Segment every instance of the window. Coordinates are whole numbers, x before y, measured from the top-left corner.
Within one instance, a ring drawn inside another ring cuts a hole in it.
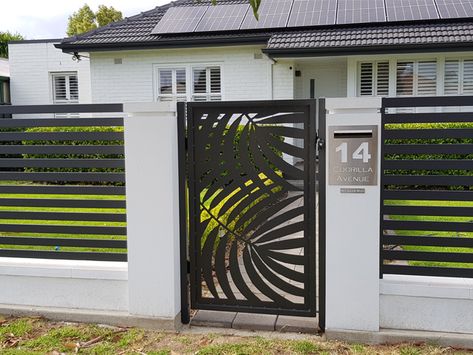
[[[383,61],[381,62],[368,62],[360,63],[360,70],[359,96],[387,96],[389,93],[389,61]]]
[[[473,59],[447,59],[445,62],[445,71],[444,94],[447,95],[469,95],[473,94]]]
[[[177,69],[158,69],[158,99],[161,101],[187,101],[186,84],[187,80],[186,75],[186,68],[181,68]]]
[[[160,101],[218,101],[222,100],[221,70],[220,66],[187,66],[180,68],[159,68],[157,71],[157,78],[158,88],[157,99]]]
[[[221,78],[220,67],[200,67],[193,68],[193,80],[192,101],[217,101],[221,100]]]
[[[79,103],[79,93],[78,80],[77,73],[56,73],[52,75],[53,101],[55,103]]]
[[[413,95],[420,96],[437,95],[437,64],[436,60],[420,60],[418,61],[397,61],[396,80],[396,96],[411,96]]]

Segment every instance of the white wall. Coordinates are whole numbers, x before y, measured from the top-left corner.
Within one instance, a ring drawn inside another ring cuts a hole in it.
[[[336,57],[334,58],[316,58],[297,60],[295,68],[301,72],[301,77],[295,77],[295,97],[299,99],[306,99],[310,98],[310,80],[315,79],[315,97],[320,97],[335,98],[347,96],[347,57]]]
[[[239,47],[146,50],[138,51],[122,51],[91,53],[92,96],[93,102],[151,102],[156,100],[156,80],[154,68],[162,66],[192,64],[216,64],[222,66],[222,80],[223,100],[266,100],[271,99],[271,82],[273,62],[261,53],[261,47],[255,46]],[[121,59],[122,64],[115,64],[115,59]],[[291,73],[287,67],[281,70],[286,72]],[[284,90],[290,90],[292,87]]]
[[[17,105],[32,105],[53,104],[51,73],[58,72],[78,71],[79,95],[79,103],[91,103],[90,74],[90,63],[88,59],[84,58],[79,62],[73,61],[71,56],[54,47],[55,42],[44,42],[24,41],[26,42],[9,44],[9,53],[11,84],[11,96],[12,104]]]

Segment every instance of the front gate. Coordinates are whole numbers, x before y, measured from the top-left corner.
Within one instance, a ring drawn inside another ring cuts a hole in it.
[[[189,260],[191,308],[197,309],[307,316],[316,316],[316,122],[315,101],[311,100],[291,101],[189,103],[186,110],[183,103],[179,108],[181,138],[187,132],[186,157],[181,152],[181,164],[185,158],[187,165],[181,165],[181,173],[187,172],[186,190],[188,198],[184,201],[182,188],[181,200],[188,208],[187,218],[181,218],[181,228],[188,227],[188,254],[182,256]],[[188,297],[184,287],[183,298]],[[184,115],[187,126],[184,130]]]

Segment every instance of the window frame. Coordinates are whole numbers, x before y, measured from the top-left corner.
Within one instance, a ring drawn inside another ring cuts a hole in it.
[[[224,73],[224,66],[222,62],[209,62],[181,63],[178,62],[174,63],[153,63],[153,73],[154,101],[159,102],[175,102],[179,100],[161,100],[160,97],[173,97],[176,95],[161,95],[160,92],[159,74],[160,70],[170,70],[186,69],[186,92],[185,97],[187,102],[196,102],[193,100],[194,92],[194,81],[193,83],[194,75],[194,68],[204,68],[208,71],[212,68],[218,67],[220,70],[220,92],[219,94],[207,92],[204,94],[197,94],[211,98],[213,96],[218,96],[221,98],[217,101],[223,101],[225,96],[224,91]],[[207,87],[210,91],[210,81],[207,79]],[[173,91],[174,89],[174,77],[173,79]]]
[[[80,89],[78,71],[66,71],[64,72],[50,72],[50,77],[52,101],[53,104],[78,104],[80,100]],[[55,78],[57,77],[64,77],[66,78],[65,82],[66,86],[66,100],[56,100],[56,87]],[[76,76],[77,86],[77,99],[71,99],[70,82],[70,78]]]

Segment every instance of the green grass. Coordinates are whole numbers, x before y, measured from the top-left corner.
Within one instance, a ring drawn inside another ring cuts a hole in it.
[[[403,201],[386,201],[385,205],[412,206],[432,206],[455,207],[473,207],[473,201],[423,201],[405,200]],[[391,215],[389,219],[401,221],[422,221],[445,222],[471,222],[473,218],[469,217],[428,216]],[[420,237],[425,236],[452,237],[473,238],[473,232],[449,232],[427,231],[416,231],[396,230],[395,233],[401,236],[416,236]],[[445,253],[473,253],[473,248],[440,247],[422,246],[402,246],[402,249],[408,251],[419,251]],[[409,261],[409,265],[416,266],[441,267],[473,268],[473,264],[469,263],[435,262],[425,261]]]
[[[219,334],[183,330],[182,333],[99,326],[91,324],[77,324],[49,321],[38,318],[9,318],[5,319],[0,317],[0,355],[71,354],[98,354],[102,355],[129,354],[145,354],[234,355],[281,355],[337,354],[422,355],[440,355],[459,354],[461,349],[441,348],[434,345],[417,344],[381,345],[354,345],[333,341],[325,341],[322,337],[315,335],[274,334],[272,337]]]

